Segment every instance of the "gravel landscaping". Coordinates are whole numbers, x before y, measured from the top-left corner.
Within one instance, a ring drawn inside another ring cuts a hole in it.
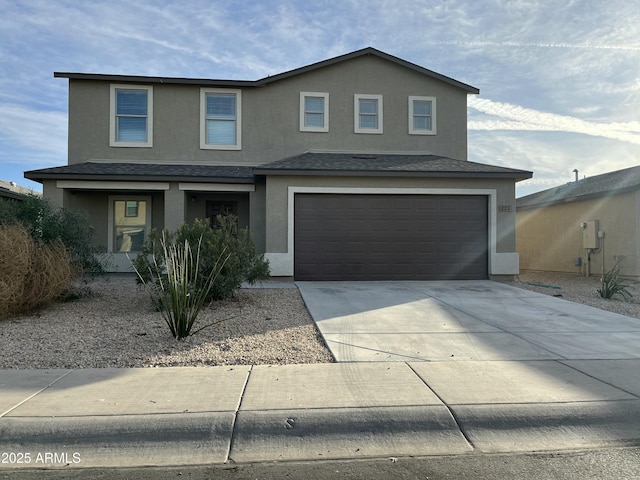
[[[134,278],[118,279],[111,278],[90,283],[92,295],[78,300],[55,304],[34,314],[10,318],[0,322],[0,369],[147,367],[264,364],[328,363],[334,361],[318,333],[297,289],[241,289],[234,298],[212,304],[204,309],[196,322],[196,327],[219,322],[181,341],[176,341],[159,313],[154,310],[147,291],[136,285]]]
[[[328,363],[334,361],[318,333],[297,289],[282,288],[241,289],[233,299],[214,303],[203,311],[196,325],[216,324],[182,341],[174,340],[160,314],[153,309],[147,292],[136,285],[134,279],[110,278],[91,282],[92,296],[53,305],[33,314],[14,317],[0,321],[0,369],[144,367],[264,364]],[[610,300],[602,299],[597,292],[600,280],[596,275],[588,278],[579,275],[525,272],[508,284],[640,319],[640,282],[630,282],[631,299],[625,301],[619,295]]]
[[[586,277],[582,274],[552,273],[546,272],[523,272],[512,282],[507,282],[517,287],[591,306],[608,311],[640,319],[640,282],[631,280],[624,281],[629,285],[628,291],[633,295],[626,300],[620,295],[616,295],[611,299],[603,299],[597,291],[600,287],[601,277],[597,274]]]

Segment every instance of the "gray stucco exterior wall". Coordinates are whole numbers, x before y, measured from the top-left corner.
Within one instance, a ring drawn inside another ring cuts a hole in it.
[[[145,161],[149,162],[257,165],[284,158],[312,149],[416,152],[427,152],[458,159],[467,159],[466,101],[467,92],[376,57],[366,56],[347,62],[298,75],[257,88],[253,87],[242,89],[242,150],[234,151],[200,149],[200,87],[196,85],[157,84],[153,86],[153,147],[109,147],[110,83],[105,81],[90,81],[74,79],[69,80],[69,164],[96,159],[107,159],[115,161]],[[329,133],[299,131],[299,92],[329,92]],[[370,94],[383,95],[384,117],[384,131],[383,135],[354,133],[354,94]],[[437,135],[408,135],[408,99],[409,95],[432,96],[437,98]]]
[[[517,274],[518,260],[515,250],[515,177],[471,177],[473,171],[457,164],[450,170],[415,170],[402,173],[382,170],[341,176],[342,163],[334,166],[326,176],[290,176],[269,169],[258,170],[234,177],[226,167],[252,167],[296,156],[309,151],[408,153],[437,156],[464,161],[467,157],[467,95],[476,89],[401,61],[397,62],[384,55],[367,53],[349,57],[347,61],[328,62],[317,68],[304,68],[276,76],[267,81],[228,81],[69,74],[69,165],[97,161],[106,163],[151,164],[144,173],[116,172],[106,177],[94,171],[87,177],[61,176],[60,189],[55,180],[44,180],[44,195],[56,204],[88,212],[96,230],[95,245],[107,245],[113,235],[113,207],[109,196],[127,194],[151,199],[151,227],[175,229],[185,221],[189,223],[204,216],[208,200],[237,202],[240,227],[248,226],[259,252],[264,252],[270,261],[273,275],[289,275],[293,264],[292,223],[293,198],[296,192],[331,193],[374,193],[440,195],[486,195],[488,199],[489,274]],[[128,85],[153,87],[152,146],[110,146],[111,88],[120,82],[135,82]],[[218,90],[240,92],[241,148],[230,150],[203,148],[201,144],[201,94],[204,87]],[[328,94],[327,113],[329,127],[327,132],[300,131],[300,92]],[[383,133],[356,133],[354,125],[354,98],[356,94],[381,96]],[[435,98],[435,132],[409,133],[409,100],[411,96]],[[156,164],[196,166],[204,165],[225,166],[209,176],[194,168],[183,178],[175,178],[176,173],[153,175]],[[322,168],[307,164],[306,159],[297,172]],[[119,181],[130,183],[123,188]]]

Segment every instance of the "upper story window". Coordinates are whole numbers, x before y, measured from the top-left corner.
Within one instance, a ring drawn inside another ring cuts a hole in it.
[[[112,84],[110,88],[110,146],[119,147],[152,147],[153,143],[153,86],[121,85]]]
[[[382,95],[372,95],[356,94],[354,97],[354,129],[355,133],[383,134],[383,99]]]
[[[300,131],[317,132],[328,132],[329,128],[329,93],[307,92],[300,92]]]
[[[241,91],[229,89],[212,89],[202,88],[201,93],[200,144],[201,149],[241,150]]]
[[[419,135],[436,135],[436,98],[423,96],[409,96],[409,133]]]

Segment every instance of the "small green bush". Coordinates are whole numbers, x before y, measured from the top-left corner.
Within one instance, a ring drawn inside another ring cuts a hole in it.
[[[610,270],[603,275],[601,285],[601,289],[597,290],[601,297],[608,299],[611,299],[614,295],[619,294],[625,299],[632,296],[630,292],[628,291],[629,285],[625,283],[623,279],[620,278],[620,260],[618,260]]]
[[[219,260],[224,253],[225,260],[208,295],[206,300],[218,300],[231,297],[245,280],[253,285],[256,281],[269,278],[269,264],[257,251],[247,229],[238,229],[236,218],[231,215],[217,217],[219,227],[214,229],[205,221],[196,220],[192,226],[184,224],[173,234],[165,230],[160,234],[156,231],[152,231],[147,241],[133,263],[134,267],[141,275],[137,282],[151,282],[152,262],[156,262],[161,268],[165,268],[167,261],[160,239],[165,238],[167,242],[183,248],[187,242],[192,245],[200,244],[200,257],[197,284],[201,289],[219,264]]]
[[[158,256],[154,254],[152,263],[147,272],[136,271],[141,282],[151,288],[151,298],[154,305],[161,313],[174,338],[180,340],[214,324],[206,325],[193,331],[195,322],[227,258],[218,258],[206,278],[200,279],[202,237],[198,240],[195,256],[190,243],[187,239],[181,244],[169,244],[167,236],[163,235],[159,246],[163,263],[157,263]],[[150,281],[144,280],[150,276]]]

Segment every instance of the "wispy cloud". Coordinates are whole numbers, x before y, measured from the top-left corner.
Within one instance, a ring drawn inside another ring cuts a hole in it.
[[[471,116],[468,125],[469,130],[546,131],[576,133],[599,137],[603,137],[632,143],[640,145],[640,122],[636,121],[630,122],[593,122],[574,117],[539,111],[521,106],[474,97],[469,99],[469,108],[485,115],[477,116]]]
[[[560,49],[598,50],[614,50],[623,51],[640,52],[640,44],[636,45],[612,45],[590,44],[549,43],[529,43],[510,41],[497,42],[489,41],[450,41],[448,42],[437,42],[437,44],[446,45],[472,47],[514,47],[519,48]]]
[[[0,137],[5,143],[10,140],[14,145],[32,152],[41,152],[37,155],[49,154],[53,157],[59,157],[61,152],[66,152],[67,146],[66,140],[67,132],[67,113],[28,108],[22,105],[6,104],[2,106],[0,118]],[[11,157],[7,156],[5,161],[10,161]]]

